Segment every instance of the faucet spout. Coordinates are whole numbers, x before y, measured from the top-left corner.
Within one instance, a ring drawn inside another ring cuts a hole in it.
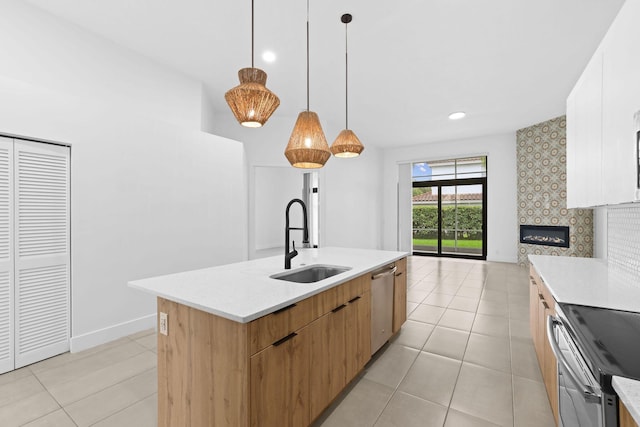
[[[300,199],[297,198],[290,201],[287,206],[285,212],[285,269],[291,269],[291,259],[299,253],[295,249],[295,241],[293,244],[293,251],[289,251],[290,230],[299,230],[303,231],[303,246],[309,243],[308,221],[306,204]],[[298,203],[302,207],[303,217],[303,227],[290,227],[289,212],[291,207],[294,203]]]

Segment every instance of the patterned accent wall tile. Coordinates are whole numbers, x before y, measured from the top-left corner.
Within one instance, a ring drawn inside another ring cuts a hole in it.
[[[640,207],[626,207],[620,208],[614,207],[610,207],[607,214],[608,242],[607,241],[608,261],[609,267],[624,271],[636,277],[640,277]]]
[[[534,254],[589,257],[593,257],[593,215],[591,209],[567,209],[566,200],[566,117],[562,116],[517,131],[517,185],[518,221],[519,225],[547,225],[570,226],[570,247],[566,248],[518,243],[518,261],[520,265],[528,265],[527,255]]]

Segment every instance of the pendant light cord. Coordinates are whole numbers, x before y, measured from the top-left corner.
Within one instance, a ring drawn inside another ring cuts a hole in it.
[[[307,35],[307,47],[306,45],[307,51],[306,63],[307,69],[307,111],[309,111],[309,100],[310,96],[309,83],[310,78],[309,65],[309,45],[310,47],[309,38],[309,0],[307,0],[307,29],[306,27]]]
[[[254,68],[254,0],[252,0],[251,3],[251,67]]]
[[[348,73],[348,31],[347,33],[348,21],[345,24],[345,128],[348,129]]]

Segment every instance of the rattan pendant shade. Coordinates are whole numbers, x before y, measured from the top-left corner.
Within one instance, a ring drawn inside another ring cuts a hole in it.
[[[280,104],[279,98],[265,86],[267,77],[266,73],[262,70],[257,68],[244,68],[238,71],[239,80],[241,84],[233,88],[226,92],[225,98],[235,117],[242,126],[255,128],[263,126]]]
[[[364,147],[354,132],[348,129],[343,129],[331,146],[330,150],[334,156],[342,158],[348,158],[357,157],[364,149]]]
[[[295,124],[287,146],[284,152],[285,156],[293,167],[302,168],[321,168],[331,156],[328,144],[320,123],[318,115],[315,112],[309,111],[309,0],[307,0],[307,55],[306,59],[307,73],[307,109],[299,114]]]
[[[254,67],[254,2],[251,1],[251,68],[241,68],[238,73],[240,84],[225,93],[225,99],[237,120],[241,125],[246,127],[255,128],[263,126],[280,104],[279,98],[266,87],[267,74],[262,70]]]
[[[323,166],[330,157],[331,153],[323,131],[317,113],[310,111],[304,111],[299,114],[297,119],[288,144],[285,150],[285,155],[292,166],[299,168],[319,168]]]
[[[345,129],[341,131],[331,146],[330,150],[334,156],[342,158],[351,158],[359,156],[364,149],[364,146],[354,132],[348,128],[348,63],[347,40],[347,24],[352,21],[352,15],[348,14],[344,14],[341,16],[341,20],[345,25]]]

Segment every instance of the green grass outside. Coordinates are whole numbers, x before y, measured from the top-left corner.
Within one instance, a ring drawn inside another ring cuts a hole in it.
[[[457,247],[462,248],[473,248],[482,249],[482,240],[457,240]],[[428,246],[437,247],[437,239],[413,239],[413,246]],[[452,239],[450,240],[442,240],[442,247],[456,247],[456,241]]]

